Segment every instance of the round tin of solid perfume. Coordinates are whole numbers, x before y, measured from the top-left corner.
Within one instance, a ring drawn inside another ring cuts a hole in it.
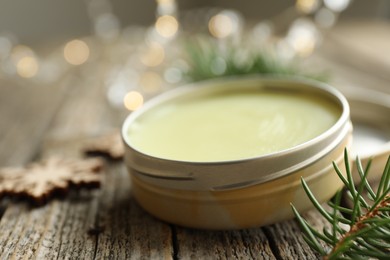
[[[213,80],[181,87],[150,100],[141,108],[128,116],[123,125],[122,134],[126,148],[125,161],[131,176],[134,196],[142,207],[153,215],[168,222],[190,227],[210,229],[235,229],[266,225],[293,217],[290,202],[300,210],[307,210],[312,207],[301,186],[300,179],[304,178],[320,202],[328,201],[343,184],[333,170],[332,163],[343,164],[343,149],[350,146],[352,128],[349,117],[349,106],[343,95],[333,88],[323,83],[298,78],[270,78],[251,76]]]

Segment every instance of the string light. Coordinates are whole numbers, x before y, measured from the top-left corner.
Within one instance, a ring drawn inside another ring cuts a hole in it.
[[[157,14],[160,15],[174,15],[176,12],[176,2],[173,0],[157,0]]]
[[[30,78],[34,77],[37,73],[39,69],[39,66],[37,58],[36,59],[35,54],[32,49],[27,46],[23,45],[17,45],[12,48],[10,55],[10,61],[13,63],[9,64],[9,65],[13,64],[14,68],[15,71],[16,68],[16,73],[21,77],[26,78]],[[8,66],[8,72],[12,71],[12,68],[10,71],[10,66]]]
[[[39,66],[38,62],[36,58],[32,56],[25,56],[18,61],[16,66],[18,75],[24,78],[30,78],[34,77],[37,73],[39,68]]]
[[[139,92],[135,91],[131,91],[127,93],[124,98],[124,105],[128,110],[133,111],[137,110],[139,108],[143,105],[143,97]]]
[[[304,13],[308,14],[313,12],[317,10],[320,5],[320,4],[319,0],[297,0],[295,5],[298,10]]]
[[[319,34],[314,24],[310,20],[303,18],[301,18],[294,21],[289,30],[288,34],[286,38],[287,41],[293,48],[298,55],[305,57],[311,54],[316,46],[319,39]]]
[[[174,16],[170,15],[163,15],[158,18],[155,25],[156,31],[162,36],[166,38],[170,38],[174,36],[177,33],[179,25],[177,20]]]
[[[16,64],[23,58],[26,57],[30,57],[35,55],[31,48],[27,47],[29,46],[21,45],[17,45],[12,48],[10,57],[13,63]]]
[[[209,21],[208,26],[210,34],[215,37],[221,39],[228,37],[235,34],[235,33],[239,31],[241,20],[237,12],[229,10],[224,10],[213,16]]]
[[[157,0],[157,4],[159,5],[172,4],[176,1],[174,0]]]
[[[350,0],[324,0],[324,3],[326,7],[335,12],[341,12],[345,10],[348,6],[350,4]]]
[[[64,57],[67,62],[73,65],[80,65],[84,63],[88,60],[90,52],[88,45],[83,41],[81,40],[77,40],[77,39],[69,42],[65,45],[64,50]]]
[[[108,72],[105,80],[105,84],[107,88],[107,97],[110,104],[115,107],[119,108],[123,108],[123,103],[124,97],[130,90],[134,90],[137,88],[137,84],[139,79],[139,74],[137,71],[130,67],[125,66],[125,67],[116,66]]]
[[[217,14],[210,19],[209,24],[209,30],[211,34],[212,35],[217,38],[225,38],[232,34],[233,30],[233,23],[230,17],[226,15],[222,14]]]

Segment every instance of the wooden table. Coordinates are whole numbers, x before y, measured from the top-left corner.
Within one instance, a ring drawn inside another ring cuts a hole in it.
[[[122,162],[112,162],[107,164],[104,182],[100,190],[71,192],[65,199],[55,199],[43,207],[33,208],[22,202],[10,202],[4,199],[0,204],[0,259],[19,258],[61,259],[66,258],[89,259],[140,259],[224,259],[228,258],[257,259],[315,259],[319,257],[305,244],[295,219],[260,228],[230,231],[209,231],[189,229],[162,222],[152,217],[139,207],[132,196],[129,177]],[[79,148],[81,139],[103,133],[113,128],[119,128],[126,114],[108,105],[105,95],[104,83],[97,77],[106,70],[104,66],[94,67],[93,71],[87,66],[68,73],[57,85],[43,86],[33,83],[18,83],[0,77],[0,166],[21,165],[56,153],[70,157],[80,157]],[[367,87],[390,92],[390,23],[372,22],[351,22],[341,24],[326,35],[324,43],[317,54],[308,61],[311,65],[332,72],[334,85],[345,87]],[[312,211],[305,214],[309,221],[319,227],[325,224],[316,212]]]

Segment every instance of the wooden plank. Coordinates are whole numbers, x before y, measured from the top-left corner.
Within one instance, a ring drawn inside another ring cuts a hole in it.
[[[327,71],[330,77],[329,83],[343,92],[348,92],[353,91],[360,88],[372,89],[378,91],[384,92],[390,94],[389,80],[378,77],[374,74],[369,71],[362,71],[355,67],[351,66],[330,58],[325,54],[320,52],[313,56],[306,62],[305,66],[313,68],[313,67],[318,68],[319,71]]]
[[[94,238],[88,236],[87,232],[88,226],[93,225],[93,220],[87,218],[88,213],[92,204],[88,204],[82,199],[77,198],[70,202],[64,201],[54,201],[43,207],[37,208],[31,208],[26,205],[12,205],[8,207],[0,223],[0,230],[2,231],[0,237],[0,255],[2,259],[15,258],[25,258],[29,259],[33,258],[42,257],[46,259],[63,258],[73,258],[77,257],[85,259],[92,259],[94,252],[93,250],[78,250],[81,248],[93,248],[95,243]],[[81,219],[79,216],[85,216]]]
[[[46,259],[61,258],[79,258],[84,259],[121,257],[132,258],[154,258],[159,257],[168,259],[172,257],[171,232],[169,225],[155,220],[137,206],[130,194],[130,179],[122,163],[117,164],[108,164],[102,189],[98,191],[86,191],[73,193],[64,200],[55,200],[40,208],[30,208],[22,204],[10,204],[6,209],[0,223],[0,258],[24,257],[29,258],[41,257]],[[70,92],[46,135],[46,141],[42,153],[42,158],[55,154],[61,154],[68,157],[80,157],[80,141],[84,137],[99,133],[115,126],[121,120],[123,115],[110,110],[106,102],[99,77],[84,82],[79,82]],[[89,234],[90,229],[99,225],[105,226],[101,234]],[[101,75],[95,71],[93,75]]]
[[[261,228],[247,229],[243,230],[221,231],[196,230],[179,227],[175,227],[176,235],[175,242],[176,252],[178,259],[276,259],[273,253],[266,235]]]
[[[313,251],[306,243],[303,238],[302,233],[298,225],[295,220],[291,220],[264,227],[264,229],[266,234],[272,245],[274,253],[278,259],[320,259],[320,255]],[[317,211],[311,211],[304,214],[305,219],[312,225],[321,230],[325,223],[325,222]]]
[[[0,232],[0,248],[2,248],[1,257],[28,257],[42,256],[52,258],[59,256],[64,257],[70,257],[75,254],[80,257],[92,258],[94,250],[77,250],[81,248],[94,248],[95,243],[94,239],[89,238],[86,231],[89,225],[93,225],[93,221],[87,225],[84,223],[92,220],[85,218],[92,204],[85,203],[85,201],[78,199],[79,200],[54,201],[43,207],[39,208],[30,208],[21,204],[12,204],[8,206],[0,223],[0,230],[15,229],[12,233],[6,233]],[[34,110],[30,113],[38,113],[40,110]],[[33,124],[30,120],[26,122],[27,125]],[[63,235],[69,235],[63,240]],[[70,109],[66,105],[63,109]],[[49,148],[45,153],[50,153]],[[77,233],[77,236],[72,235]]]
[[[61,84],[54,86],[50,85],[39,85],[33,82],[23,81],[19,82],[0,79],[0,152],[0,166],[7,166],[23,164],[30,161],[35,154],[39,145],[42,140],[44,131],[49,125],[66,93],[67,89],[73,79],[70,77],[65,77]]]
[[[390,23],[385,21],[369,21],[366,20],[362,21],[357,21],[340,23],[333,29],[326,33],[326,37],[324,43],[321,47],[320,52],[330,60],[339,64],[343,64],[346,66],[355,68],[358,71],[365,73],[369,73],[374,76],[387,80],[390,80],[390,56],[386,54],[390,53]]]
[[[357,44],[361,40],[365,40],[366,31],[360,30],[360,34],[356,33],[358,26],[354,27],[351,25],[341,27],[345,29],[338,31],[325,39],[323,46],[311,57],[305,61],[304,67],[311,71],[315,70],[320,71],[324,71],[328,73],[330,77],[330,83],[343,92],[352,92],[360,88],[372,89],[390,94],[390,89],[389,85],[390,79],[390,66],[383,63],[384,59],[377,58],[373,59],[368,50],[361,49],[348,43],[348,37],[352,37]],[[369,45],[369,50],[375,51],[377,56],[390,51],[389,39],[389,35],[384,35],[385,31],[378,31],[379,26],[376,30],[376,34],[371,35],[374,43]],[[376,27],[372,25],[370,26],[362,26],[362,28],[371,29]],[[349,35],[347,28],[350,28],[353,33]],[[390,22],[387,27],[383,27],[390,29]],[[382,48],[382,46],[387,46],[387,48]]]
[[[99,209],[97,225],[105,229],[98,237],[97,252],[96,259],[104,258],[117,259],[172,259],[173,252],[171,228],[166,224],[153,218],[139,207],[130,193],[130,179],[123,164],[119,163],[110,167],[110,171],[107,175],[106,189],[104,190],[99,203]],[[118,176],[113,179],[112,176]]]
[[[178,259],[320,259],[319,254],[313,251],[306,243],[303,238],[303,235],[295,219],[260,228],[226,231],[218,231],[196,230],[179,227],[175,227],[176,232],[175,243],[176,252]],[[318,212],[312,210],[303,215],[311,225],[319,230],[328,225]]]

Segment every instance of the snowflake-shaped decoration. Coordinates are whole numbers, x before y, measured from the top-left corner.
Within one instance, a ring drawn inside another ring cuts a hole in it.
[[[97,137],[87,141],[83,147],[83,151],[88,154],[102,154],[108,156],[113,159],[117,160],[123,158],[125,150],[121,136],[119,131],[114,131],[114,132],[104,135]]]
[[[9,168],[0,169],[0,197],[4,196],[21,197],[27,197],[38,203],[44,202],[58,191],[66,192],[69,187],[85,187],[92,188],[100,186],[101,177],[100,173],[104,163],[99,159],[89,159],[83,160],[67,159],[56,157],[52,157],[39,163],[33,163],[25,167]]]

